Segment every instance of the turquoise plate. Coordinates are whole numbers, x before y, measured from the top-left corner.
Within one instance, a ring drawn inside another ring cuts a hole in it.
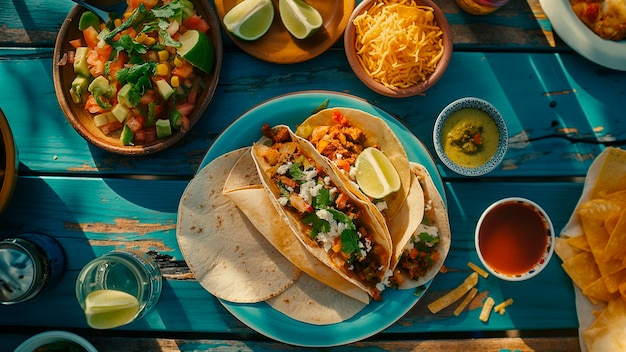
[[[433,159],[422,143],[400,122],[388,113],[362,99],[350,95],[327,91],[307,91],[280,96],[257,105],[242,115],[223,131],[208,150],[198,170],[217,157],[230,151],[251,145],[261,137],[261,127],[265,122],[271,125],[284,124],[294,128],[328,99],[328,107],[347,107],[361,110],[384,119],[405,147],[409,160],[424,165],[430,173],[437,188],[445,200],[444,186]],[[251,304],[234,303],[222,300],[219,301],[230,313],[255,331],[278,341],[294,345],[310,347],[328,347],[352,343],[371,336],[387,328],[399,319],[415,305],[433,280],[425,284],[422,291],[386,289],[382,295],[383,300],[379,302],[372,302],[356,315],[349,319],[340,323],[328,325],[312,325],[295,320],[279,312],[264,302]]]

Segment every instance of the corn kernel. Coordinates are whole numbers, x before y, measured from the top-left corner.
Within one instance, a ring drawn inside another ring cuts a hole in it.
[[[118,18],[114,20],[114,25],[115,27],[119,27],[122,23],[121,19]]]
[[[185,64],[184,63],[179,57],[175,57],[174,61],[173,62],[176,67],[181,67]]]
[[[123,15],[124,19],[128,19],[133,13],[133,11],[127,11],[129,12],[125,12]]]
[[[180,81],[178,76],[172,76],[170,83],[172,87],[176,88],[180,86]]]
[[[148,37],[145,33],[140,33],[140,34],[136,36],[135,41],[138,43],[143,44]]]
[[[169,74],[169,66],[166,64],[161,63],[156,66],[156,74],[160,76],[165,76]]]
[[[162,51],[158,51],[158,54],[159,60],[164,61],[168,60],[169,56],[169,52],[166,50],[160,50]]]
[[[148,36],[147,37],[145,40],[143,44],[147,45],[148,46],[154,45],[156,43],[156,39],[152,37]]]

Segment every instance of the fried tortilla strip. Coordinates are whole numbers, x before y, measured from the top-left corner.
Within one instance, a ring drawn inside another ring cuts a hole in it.
[[[487,297],[480,313],[479,318],[482,322],[487,322],[490,316],[491,312],[492,309],[495,304],[495,300],[491,297]]]
[[[620,210],[620,207],[612,202],[600,199],[593,199],[582,204],[576,212],[580,217],[583,229],[587,237],[591,251],[597,263],[602,276],[608,276],[622,269],[622,260],[608,258],[605,253],[605,248],[610,236],[604,225],[604,221],[615,212]]]
[[[460,299],[462,297],[478,283],[478,275],[476,272],[472,272],[461,284],[436,300],[428,304],[428,309],[434,314],[435,314],[449,306]]]
[[[463,301],[457,306],[453,313],[455,316],[459,316],[461,313],[469,304],[474,298],[479,290],[475,287],[473,287],[465,297]]]
[[[606,158],[598,174],[598,176],[590,195],[590,199],[604,198],[609,194],[620,191],[626,190],[626,151],[618,148],[606,148],[608,149]]]
[[[626,301],[621,299],[617,299],[609,302],[607,306],[590,327],[590,328],[582,332],[583,339],[588,351],[626,351]]]
[[[614,227],[610,232],[610,236],[606,244],[605,249],[605,255],[612,258],[621,260],[626,254],[626,211],[622,211],[615,214],[619,214],[618,219]],[[616,216],[612,216],[612,218]]]
[[[568,244],[583,251],[587,251],[590,252],[591,250],[586,236],[584,233],[580,235],[568,238],[567,240]]]

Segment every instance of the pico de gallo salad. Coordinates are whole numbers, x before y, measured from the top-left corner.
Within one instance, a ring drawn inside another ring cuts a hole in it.
[[[104,23],[89,10],[81,15],[79,26],[82,36],[69,41],[74,50],[68,53],[68,63],[73,64],[75,76],[69,92],[73,102],[80,105],[93,116],[93,123],[106,135],[119,135],[121,144],[126,146],[148,144],[176,133],[185,133],[190,127],[189,116],[193,110],[204,87],[202,76],[210,72],[214,64],[214,47],[205,33],[209,30],[209,24],[198,14],[189,0],[127,0],[128,10],[123,16]],[[182,53],[183,44],[190,47]]]

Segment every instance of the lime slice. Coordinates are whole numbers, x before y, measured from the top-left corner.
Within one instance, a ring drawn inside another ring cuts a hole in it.
[[[389,159],[377,148],[369,147],[359,154],[355,163],[356,171],[356,181],[364,194],[375,199],[381,199],[394,192],[399,191],[401,184],[398,173]]]
[[[323,25],[323,19],[319,12],[313,7],[302,0],[279,0],[279,10],[282,21],[287,30],[297,39],[303,39],[308,37]]]
[[[194,66],[208,74],[212,69],[214,64],[214,46],[207,36],[203,33],[197,30],[189,30],[181,35],[179,39],[181,46],[178,50],[178,54]]]
[[[135,297],[125,292],[114,290],[97,290],[88,294],[85,300],[85,315],[89,326],[96,329],[108,329],[118,327],[124,325],[133,321],[139,310],[139,302]]]
[[[223,18],[223,23],[227,30],[237,37],[241,39],[250,41],[258,39],[268,31],[273,21],[274,15],[274,8],[271,0],[245,0],[231,9]]]

